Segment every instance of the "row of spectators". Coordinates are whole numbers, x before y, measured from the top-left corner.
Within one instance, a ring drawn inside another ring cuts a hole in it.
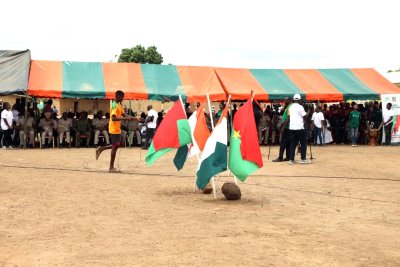
[[[11,109],[10,103],[4,103],[4,109],[1,113],[1,123],[0,140],[4,149],[10,149],[17,146],[23,147],[27,141],[27,147],[34,148],[37,142],[41,148],[54,147],[57,145],[61,148],[74,146],[79,147],[83,146],[87,147],[96,146],[110,143],[108,129],[108,125],[110,117],[110,113],[97,112],[93,119],[89,119],[88,112],[83,111],[78,113],[66,112],[62,113],[61,117],[58,116],[58,110],[51,106],[53,101],[49,100],[44,108],[42,113],[36,112],[39,110],[32,110],[28,104],[27,120],[25,118],[24,103],[17,101]],[[146,132],[148,128],[148,123],[144,123],[147,117],[146,113],[142,112],[138,121],[124,121],[122,124],[122,135],[125,145],[126,141],[130,146],[141,146],[146,139]],[[156,125],[160,123],[163,117],[163,113],[159,111],[157,119],[151,127],[156,128]],[[125,110],[132,116],[137,116],[132,110]]]
[[[83,146],[87,147],[110,143],[108,129],[108,124],[110,117],[109,113],[97,112],[92,120],[88,117],[88,113],[84,111],[77,113],[65,112],[59,117],[57,107],[52,106],[51,99],[46,103],[41,114],[28,103],[27,123],[25,123],[24,108],[25,102],[18,99],[10,110],[8,117],[12,117],[12,121],[9,127],[5,124],[2,113],[0,140],[3,139],[3,147],[8,148],[14,146],[24,146],[24,141],[28,142],[28,147],[35,148],[35,141],[39,142],[40,147],[44,148],[58,144],[59,147]],[[313,143],[323,144],[327,143],[342,144],[351,142],[350,112],[354,110],[355,102],[350,103],[340,102],[339,104],[325,105],[319,108],[319,112],[315,112],[315,103],[303,103],[305,110],[311,110],[311,115],[306,117],[304,123],[308,138]],[[259,144],[279,144],[282,135],[281,122],[285,107],[278,104],[262,106],[254,101],[254,116],[259,135]],[[360,115],[360,122],[357,128],[357,142],[363,144],[369,144],[369,130],[378,128],[382,123],[382,105],[376,101],[357,105]],[[130,146],[141,146],[146,137],[147,126],[145,122],[147,114],[142,111],[139,121],[127,121],[122,123],[122,130],[123,140],[127,141]],[[221,101],[217,110],[212,106],[212,117],[206,111],[206,122],[211,132],[211,119],[216,122],[225,107],[225,103]],[[322,113],[321,127],[315,127],[314,113]],[[238,107],[234,104],[228,121],[229,129]],[[158,117],[154,127],[158,127],[163,117],[163,112],[158,112]],[[192,114],[192,110],[188,102],[185,107],[188,117]],[[130,115],[137,116],[132,110],[124,110]],[[322,128],[324,132],[318,133],[315,128]],[[317,140],[318,134],[322,134],[322,140]],[[24,139],[25,133],[26,126],[26,139]]]
[[[311,110],[311,115],[304,118],[304,125],[309,141],[314,144],[321,143],[343,144],[351,142],[351,120],[350,113],[356,109],[360,114],[360,120],[356,127],[357,129],[357,138],[356,142],[360,144],[369,144],[369,132],[373,129],[378,129],[383,130],[382,123],[383,123],[382,104],[377,101],[373,102],[367,102],[358,104],[355,102],[341,102],[337,104],[325,104],[321,107],[318,107],[320,113],[322,113],[323,122],[320,127],[316,127],[313,119],[313,115],[316,111],[317,107],[314,103],[302,103],[306,111]],[[278,105],[266,105],[263,110],[260,106],[256,105],[254,113],[259,134],[259,140],[260,144],[278,144],[281,133],[280,123],[284,112],[285,107]],[[323,142],[317,140],[316,128],[324,129]],[[378,137],[381,138],[382,134]]]

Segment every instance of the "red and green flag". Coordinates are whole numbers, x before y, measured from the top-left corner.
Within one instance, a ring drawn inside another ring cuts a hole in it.
[[[243,181],[252,173],[263,166],[262,158],[258,138],[252,102],[251,98],[236,112],[234,119],[232,132],[230,140],[229,159],[229,168],[234,175],[239,179]]]
[[[178,149],[174,159],[174,164],[179,171],[183,166],[186,160],[188,152],[188,145],[192,143],[191,132],[187,117],[181,102],[178,100],[167,114],[158,128],[153,139],[146,157],[145,160],[147,165],[151,166],[158,158],[171,151],[176,148]]]

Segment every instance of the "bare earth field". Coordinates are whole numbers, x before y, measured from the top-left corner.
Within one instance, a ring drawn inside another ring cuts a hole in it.
[[[122,174],[107,174],[110,151],[104,152],[96,162],[94,149],[64,149],[0,151],[0,266],[292,266],[400,266],[400,147],[370,147],[329,146],[320,148],[313,146],[314,163],[307,165],[267,162],[268,147],[262,147],[265,166],[240,185],[243,199],[232,202],[226,201],[219,190],[217,201],[212,196],[193,191],[194,176],[197,165],[195,160],[190,160],[180,173],[172,165],[173,152],[149,167],[144,164],[145,151],[137,148],[121,150],[117,157]],[[218,180],[218,189],[226,181],[233,181],[226,171]],[[270,160],[276,157],[278,148],[273,146]]]

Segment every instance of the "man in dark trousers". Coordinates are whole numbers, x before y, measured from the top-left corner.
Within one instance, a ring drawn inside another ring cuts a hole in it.
[[[393,125],[393,118],[394,114],[392,109],[392,103],[388,103],[387,102],[386,109],[383,113],[383,119],[385,135],[385,144],[386,146],[390,146],[391,144],[391,133]]]
[[[288,113],[291,102],[291,101],[289,97],[285,97],[285,105],[284,109],[285,109],[282,117],[279,123],[278,123],[280,127],[279,131],[281,136],[280,141],[280,145],[279,154],[278,158],[272,160],[272,162],[276,162],[289,161],[290,155],[290,143],[289,122]],[[286,156],[284,159],[283,156],[286,149]]]
[[[1,113],[1,129],[3,133],[3,149],[13,149],[12,144],[12,138],[11,136],[13,132],[13,114],[11,110],[11,106],[8,102],[4,102],[4,109]]]
[[[301,159],[300,163],[307,164],[311,163],[311,160],[306,159],[307,139],[306,131],[304,127],[304,117],[309,116],[311,109],[308,110],[308,114],[305,110],[304,107],[299,104],[301,97],[299,94],[295,94],[293,98],[293,103],[290,105],[289,110],[290,122],[289,120],[290,143],[291,143],[290,150],[290,157],[289,164],[294,164],[295,150],[300,141],[301,147]]]

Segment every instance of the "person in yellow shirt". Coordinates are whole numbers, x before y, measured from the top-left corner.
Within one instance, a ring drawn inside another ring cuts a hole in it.
[[[125,113],[123,108],[121,104],[124,98],[124,92],[119,90],[115,94],[115,101],[111,104],[110,111],[109,129],[110,137],[111,144],[104,146],[96,148],[96,161],[100,155],[103,151],[108,149],[112,149],[111,153],[111,157],[109,169],[109,172],[119,172],[114,166],[115,159],[117,151],[121,143],[121,121],[128,120],[137,120],[135,117],[129,116]]]

